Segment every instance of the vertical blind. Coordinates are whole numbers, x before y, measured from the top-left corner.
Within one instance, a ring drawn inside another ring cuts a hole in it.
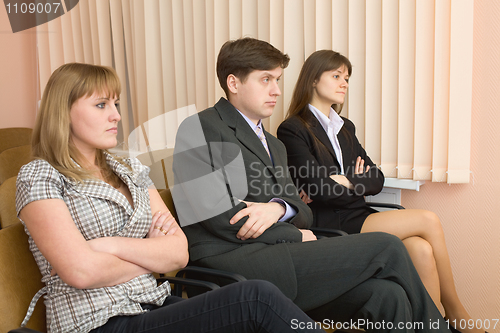
[[[347,99],[341,114],[355,122],[358,137],[372,159],[388,177],[455,183],[469,183],[471,117],[473,0],[196,0],[80,0],[78,5],[61,17],[37,27],[40,85],[42,92],[52,71],[64,63],[76,61],[115,67],[122,81],[121,109],[122,117],[120,138],[124,149],[149,152],[152,160],[155,151],[173,148],[176,130],[183,119],[214,104],[223,94],[215,73],[216,58],[221,45],[227,40],[248,36],[265,40],[291,56],[291,61],[280,82],[282,92],[272,117],[263,121],[265,126],[273,134],[285,116],[300,69],[307,56],[318,49],[333,49],[347,56],[354,65]]]

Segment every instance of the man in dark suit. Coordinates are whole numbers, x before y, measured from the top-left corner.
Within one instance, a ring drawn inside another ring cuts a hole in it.
[[[226,42],[220,50],[217,63],[217,75],[228,99],[221,98],[215,105],[185,120],[181,125],[177,134],[173,166],[176,180],[173,195],[180,222],[188,238],[191,262],[197,265],[237,272],[249,279],[263,279],[274,283],[289,298],[316,320],[323,320],[326,325],[332,320],[343,324],[352,323],[369,331],[447,331],[446,324],[423,286],[401,241],[395,237],[381,232],[316,240],[309,228],[312,222],[311,210],[301,200],[289,176],[284,145],[276,138],[264,130],[261,120],[271,115],[280,92],[278,81],[289,60],[287,56],[266,42],[250,38]],[[410,323],[422,323],[414,327]]]

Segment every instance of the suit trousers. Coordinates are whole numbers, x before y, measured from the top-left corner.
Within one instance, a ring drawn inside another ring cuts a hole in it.
[[[167,332],[184,333],[209,332],[213,333],[278,332],[325,332],[291,301],[282,294],[277,287],[266,281],[254,280],[236,283],[189,299],[184,299],[170,295],[161,307],[150,305],[143,305],[143,308],[149,310],[146,313],[132,316],[121,316],[113,317],[104,325],[92,331],[94,333],[126,333],[139,332],[162,333]]]
[[[286,246],[292,258],[295,269],[295,277],[283,275],[275,271],[274,283],[280,279],[297,279],[297,296],[293,301],[313,319],[326,322],[348,323],[368,331],[387,332],[449,332],[445,322],[423,285],[402,242],[395,236],[384,233],[367,233],[362,234],[320,239],[316,241],[270,245],[260,250],[265,251],[273,246]],[[235,254],[224,254],[200,260],[201,265],[237,272],[249,279],[259,279],[261,275],[270,276],[275,268],[261,266],[259,272],[252,273],[244,268],[252,258],[245,256],[235,260]],[[265,257],[265,253],[254,254],[260,258]]]

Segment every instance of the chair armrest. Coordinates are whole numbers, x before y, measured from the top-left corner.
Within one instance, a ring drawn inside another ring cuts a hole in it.
[[[216,285],[223,286],[237,282],[246,281],[245,277],[239,274],[231,272],[225,271],[209,268],[190,265],[178,271],[175,277],[185,277],[194,279],[198,280],[209,281],[216,284]],[[185,291],[186,290],[188,297],[193,297],[199,294],[198,290],[194,290],[194,289],[190,287],[186,287]]]
[[[396,209],[401,210],[399,209],[404,209],[406,208],[402,206],[397,204],[386,203],[370,202],[366,202],[367,205],[371,207],[388,208]]]
[[[182,297],[182,290],[181,286],[188,286],[208,289],[209,290],[215,290],[221,288],[217,284],[210,282],[184,278],[182,277],[174,277],[168,276],[170,277],[158,278],[157,281],[159,282],[163,282],[167,281],[173,283],[174,287],[172,291],[172,295]]]
[[[311,230],[316,236],[316,237],[320,236],[319,237],[323,236],[324,237],[328,237],[345,236],[349,234],[344,231],[335,229],[329,229],[312,227],[308,230]]]
[[[29,328],[23,327],[15,329],[12,330],[9,330],[8,333],[42,333],[39,331],[37,331]]]
[[[247,279],[243,276],[239,274],[231,272],[214,269],[196,266],[187,266],[177,272],[176,277],[182,277],[186,276],[186,273],[194,273],[199,274],[203,276],[212,276],[224,278],[237,282],[246,281]]]

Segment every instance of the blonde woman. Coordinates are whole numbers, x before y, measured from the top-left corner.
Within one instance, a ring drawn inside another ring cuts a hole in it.
[[[48,332],[207,332],[256,332],[260,330],[274,332],[299,332],[290,328],[290,321],[294,318],[306,323],[313,322],[271,284],[263,281],[249,281],[235,284],[186,300],[171,296],[168,282],[158,286],[152,272],[168,272],[185,266],[188,262],[187,239],[163,202],[148,176],[149,169],[136,159],[117,159],[105,150],[116,146],[117,124],[120,120],[119,108],[120,82],[112,68],[73,63],[61,66],[52,75],[47,84],[33,134],[33,151],[35,160],[23,167],[18,175],[16,200],[17,210],[29,237],[29,244],[43,277],[44,287],[32,301],[45,294]]]

